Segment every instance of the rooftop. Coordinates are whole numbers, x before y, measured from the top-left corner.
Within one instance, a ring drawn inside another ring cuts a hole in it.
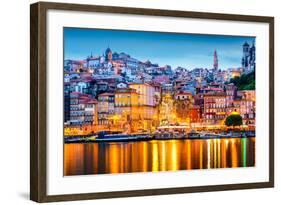
[[[208,92],[210,93],[206,93],[205,92],[204,97],[206,96],[207,97],[217,96],[218,98],[219,96],[224,97],[226,96],[226,93],[222,92]]]
[[[98,96],[114,96],[114,93],[109,93],[105,92],[107,93],[103,93]]]

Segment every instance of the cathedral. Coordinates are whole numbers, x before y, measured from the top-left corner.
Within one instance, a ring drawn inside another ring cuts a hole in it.
[[[255,70],[255,46],[254,41],[251,47],[246,41],[243,45],[243,50],[242,65],[243,71],[247,73],[251,72]]]
[[[107,62],[111,62],[112,60],[112,52],[110,48],[108,47],[105,52],[105,61]]]

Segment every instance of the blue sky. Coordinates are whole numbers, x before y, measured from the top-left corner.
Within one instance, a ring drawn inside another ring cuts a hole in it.
[[[242,44],[246,41],[251,45],[255,38],[253,37],[232,36],[212,35],[190,34],[182,34],[155,32],[130,31],[112,30],[89,29],[71,28],[64,28],[64,51],[65,59],[71,59],[75,60],[84,59],[92,53],[95,56],[102,55],[107,47],[109,46],[113,52],[124,52],[131,55],[131,57],[144,61],[149,60],[160,65],[170,65],[174,68],[178,66],[186,67],[190,69],[198,67],[207,68],[212,68],[213,62],[213,55],[215,48],[217,51],[220,69],[233,68],[241,67],[242,49]]]

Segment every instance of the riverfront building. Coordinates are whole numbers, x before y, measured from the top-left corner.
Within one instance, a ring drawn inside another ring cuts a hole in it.
[[[224,121],[227,116],[234,112],[242,116],[244,126],[255,127],[255,90],[237,90],[242,88],[230,82],[230,79],[246,75],[255,69],[255,47],[244,42],[242,56],[242,67],[223,69],[219,68],[219,58],[215,49],[213,59],[209,68],[188,68],[178,67],[174,69],[167,65],[161,66],[148,60],[140,61],[123,52],[119,53],[111,51],[109,47],[100,55],[94,56],[92,54],[83,60],[64,60],[64,121],[66,133],[83,134],[102,131],[118,131],[126,133],[154,132],[159,126],[176,125],[185,126],[191,128],[203,128],[210,125],[218,128],[224,126]]]
[[[218,124],[225,119],[226,115],[226,94],[222,92],[219,92],[215,93],[208,93],[204,94],[204,119],[207,124]]]
[[[114,98],[114,94],[112,93],[103,93],[98,96],[98,123],[99,125],[103,125],[105,126],[109,124],[109,119],[113,114],[114,116],[114,102],[115,104]]]

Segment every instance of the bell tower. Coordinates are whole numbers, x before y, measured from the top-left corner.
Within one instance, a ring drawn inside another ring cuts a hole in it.
[[[217,52],[215,49],[214,54],[214,59],[212,60],[214,60],[213,64],[213,68],[214,70],[218,70],[218,59]]]
[[[112,52],[110,48],[109,49],[109,45],[105,52],[105,60],[109,62],[112,61]]]

